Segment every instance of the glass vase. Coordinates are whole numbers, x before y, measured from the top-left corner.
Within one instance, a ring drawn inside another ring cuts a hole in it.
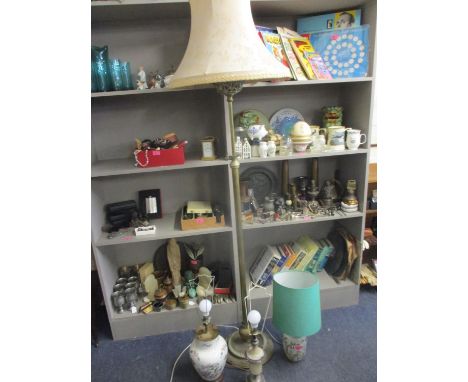
[[[107,46],[101,47],[103,48],[93,46],[91,49],[91,58],[95,68],[96,82],[96,89],[98,92],[111,91],[111,80],[109,72],[108,47]]]
[[[92,61],[91,63],[91,92],[96,92],[97,90],[97,82],[95,69],[95,65]]]
[[[128,62],[121,62],[120,65],[121,74],[123,85],[123,90],[133,90],[134,88],[132,80],[131,73],[130,63]]]
[[[112,85],[113,90],[117,91],[121,90],[125,90],[122,77],[121,68],[120,62],[119,59],[112,59],[109,64],[110,68],[110,74]]]

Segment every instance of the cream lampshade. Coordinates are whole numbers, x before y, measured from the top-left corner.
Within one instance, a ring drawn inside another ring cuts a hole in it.
[[[169,85],[170,88],[186,87],[197,85],[239,81],[252,81],[291,78],[290,70],[276,59],[267,49],[260,39],[254,24],[251,12],[249,0],[190,0],[191,14],[191,28],[188,46],[181,62]]]

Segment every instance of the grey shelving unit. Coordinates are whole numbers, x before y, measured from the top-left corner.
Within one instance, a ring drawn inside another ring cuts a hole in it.
[[[238,323],[241,318],[239,270],[235,255],[237,251],[232,181],[229,163],[225,158],[231,154],[226,101],[211,85],[189,89],[161,89],[141,91],[134,90],[91,94],[92,118],[92,245],[113,337],[119,339],[138,337],[194,328],[198,322],[196,309],[177,310],[147,314],[116,314],[109,299],[119,266],[151,261],[157,248],[173,236],[180,241],[201,240],[206,246],[205,262],[224,261],[232,267],[237,302],[214,305],[213,316],[216,323]],[[375,71],[376,0],[315,0],[252,0],[251,5],[256,25],[285,26],[294,29],[297,16],[361,7],[363,24],[370,24],[370,77],[321,81],[295,81],[247,85],[234,99],[234,113],[248,109],[259,109],[268,117],[281,108],[290,107],[300,110],[306,121],[320,124],[322,106],[341,105],[345,107],[344,124],[360,129],[370,137]],[[134,79],[139,66],[143,65],[147,73],[156,69],[166,71],[172,66],[177,67],[184,53],[190,30],[190,11],[188,0],[111,0],[91,2],[92,26],[92,45],[109,45],[110,56],[130,61]],[[342,213],[304,221],[244,225],[247,267],[251,265],[263,245],[293,240],[304,233],[321,239],[340,224],[362,241],[365,218],[365,202],[359,211],[351,214]],[[319,158],[319,172],[320,182],[333,176],[336,169],[340,169],[341,179],[355,178],[359,184],[358,195],[361,201],[365,201],[369,155],[369,143],[356,151],[295,154],[291,157],[257,158],[241,161],[241,172],[253,166],[263,166],[280,176],[281,160],[289,159],[290,178],[310,173],[311,158]],[[105,219],[104,204],[137,198],[138,190],[161,188],[163,219],[156,220],[157,234],[151,237],[123,236],[110,240],[100,231]],[[185,165],[141,169],[134,166],[133,143],[135,138],[157,137],[172,131],[188,142]],[[216,201],[225,207],[226,227],[193,231],[181,231],[177,214],[186,201],[195,199]],[[361,256],[347,280],[339,283],[324,272],[320,272],[322,306],[325,309],[352,305],[358,303]],[[208,135],[217,136],[219,160],[202,162],[200,139]],[[269,295],[257,289],[251,296],[253,305],[264,312]]]

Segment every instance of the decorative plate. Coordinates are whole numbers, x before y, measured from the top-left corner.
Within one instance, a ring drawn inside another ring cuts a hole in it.
[[[256,199],[259,204],[263,204],[265,197],[273,192],[276,192],[277,180],[275,174],[266,168],[258,166],[259,167],[252,167],[242,172],[240,179],[249,181],[249,188],[252,188],[254,191],[254,195]]]
[[[267,130],[271,129],[270,123],[265,115],[261,112],[257,110],[245,110],[235,115],[234,120],[235,128],[242,126],[244,129],[252,125],[264,125]]]
[[[342,273],[346,267],[347,261],[347,253],[346,242],[340,234],[333,230],[327,237],[334,246],[334,252],[330,256],[325,266],[326,272],[331,276],[335,276]]]
[[[284,108],[274,113],[270,120],[270,123],[274,131],[279,134],[285,136],[289,136],[292,128],[294,124],[298,121],[304,121],[304,119],[300,112],[294,109],[288,108]]]

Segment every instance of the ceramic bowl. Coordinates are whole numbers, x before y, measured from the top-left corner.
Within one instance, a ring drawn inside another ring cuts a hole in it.
[[[264,125],[252,125],[247,128],[247,133],[248,137],[252,140],[256,138],[260,140],[262,140],[268,133]]]
[[[305,152],[308,146],[311,142],[309,141],[310,142],[299,143],[293,142],[293,145],[294,151],[299,152]]]
[[[310,137],[296,138],[291,138],[292,142],[295,143],[308,143],[312,142],[312,137],[308,136]]]

